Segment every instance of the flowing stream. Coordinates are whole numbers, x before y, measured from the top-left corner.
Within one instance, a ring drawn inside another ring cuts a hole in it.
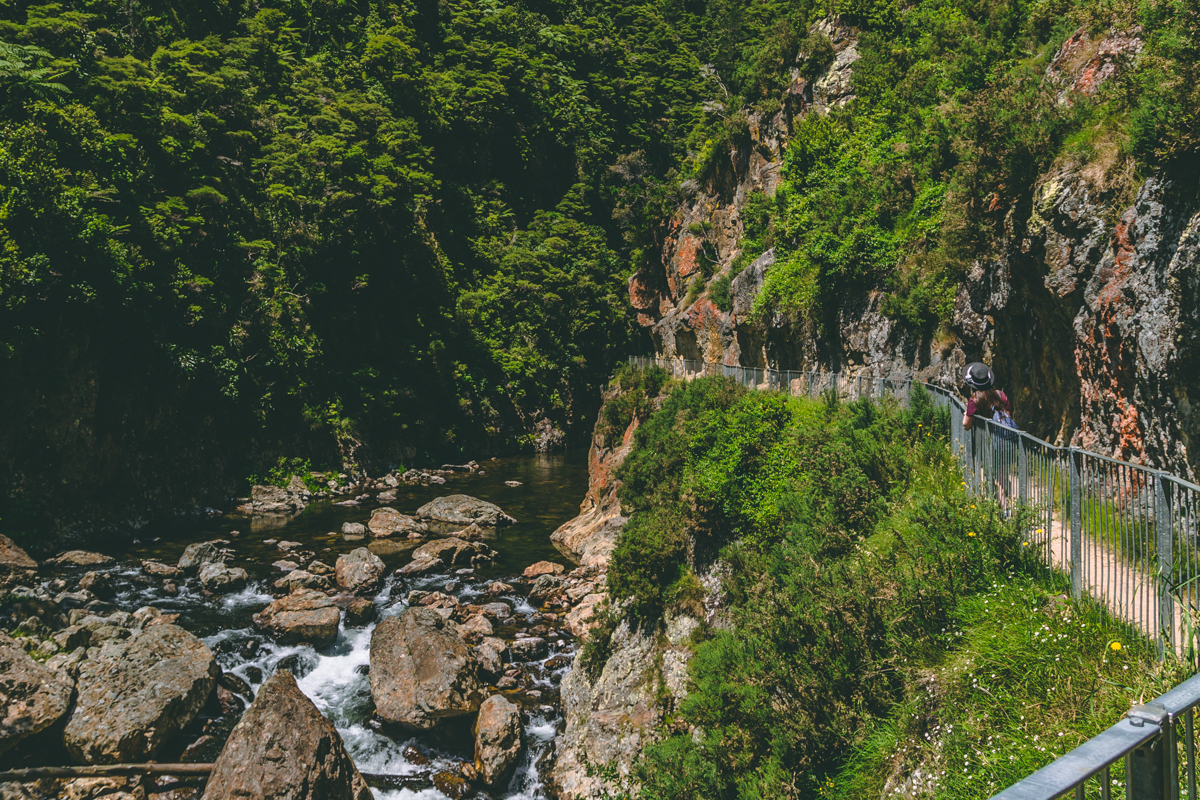
[[[468,796],[520,799],[547,797],[541,771],[561,724],[557,688],[576,648],[572,640],[528,603],[517,579],[527,565],[545,559],[571,566],[549,541],[551,531],[577,514],[588,483],[586,451],[562,454],[501,459],[481,463],[484,474],[447,474],[445,485],[397,487],[395,500],[382,504],[373,498],[355,507],[334,506],[331,500],[317,501],[292,518],[232,514],[146,529],[128,547],[111,552],[118,564],[108,569],[119,590],[112,603],[129,612],[147,604],[180,616],[177,623],[201,637],[213,649],[223,670],[241,678],[255,691],[277,668],[286,667],[296,675],[300,688],[335,725],[361,772],[395,776],[387,781],[371,781],[378,800],[429,800],[447,797],[432,786],[432,775],[472,760],[471,717],[445,734],[413,736],[383,730],[373,718],[368,673],[370,639],[376,623],[351,628],[343,619],[337,640],[326,648],[277,645],[254,626],[250,617],[274,599],[272,582],[286,573],[272,563],[286,559],[304,566],[314,558],[332,566],[338,555],[368,543],[344,541],[340,532],[343,522],[367,522],[373,509],[386,504],[408,515],[433,498],[462,492],[496,504],[518,520],[486,543],[499,552],[493,564],[404,580],[391,573],[410,560],[409,551],[422,542],[375,540],[371,549],[385,561],[388,577],[374,600],[378,620],[402,612],[410,590],[444,590],[465,603],[504,600],[515,608],[515,625],[497,626],[495,636],[511,640],[518,630],[535,628],[550,643],[548,657],[521,665],[521,686],[505,692],[525,713],[526,750],[506,790]],[[143,558],[174,564],[189,543],[225,539],[234,556],[227,563],[247,569],[251,579],[245,590],[225,596],[204,597],[193,579],[179,579],[177,595],[166,593],[159,580],[148,580],[139,564]],[[223,737],[216,733],[205,753],[205,742],[192,746],[191,761],[215,760]],[[512,593],[480,598],[493,579],[516,585]],[[300,543],[300,547],[284,552],[276,540]],[[58,576],[69,580],[78,576],[64,570]]]

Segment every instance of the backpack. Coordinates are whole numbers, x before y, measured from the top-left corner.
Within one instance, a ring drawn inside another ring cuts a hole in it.
[[[1012,415],[1005,408],[998,407],[993,410],[992,419],[998,426],[1011,430],[998,430],[997,432],[1001,439],[1008,441],[1017,441],[1019,437],[1016,432],[1019,429]]]

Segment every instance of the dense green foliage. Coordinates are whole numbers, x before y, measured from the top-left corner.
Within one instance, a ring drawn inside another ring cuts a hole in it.
[[[749,392],[723,378],[671,385],[661,407],[637,431],[634,449],[621,469],[623,507],[633,512],[614,553],[607,579],[612,597],[635,624],[655,626],[662,612],[690,611],[703,619],[697,576],[719,555],[727,571],[722,583],[731,625],[710,631],[696,643],[688,697],[666,713],[662,740],[644,750],[628,793],[643,798],[877,797],[896,770],[937,773],[931,797],[987,797],[999,782],[1039,766],[1120,714],[1134,692],[1158,687],[1178,676],[1175,668],[1157,669],[1154,650],[1100,613],[1050,596],[1063,588],[1042,572],[1020,541],[1024,520],[1003,518],[993,505],[970,499],[941,432],[949,428],[922,392],[907,410],[861,402],[844,405]],[[601,648],[583,661],[595,673],[605,654]],[[1044,725],[1054,742],[1030,738]],[[1125,643],[1119,654],[1107,649],[1114,639]]]
[[[679,183],[717,153],[714,136],[731,112],[712,98],[764,97],[780,88],[816,5],[674,2],[297,2],[172,4],[159,1],[51,3],[21,0],[0,9],[0,381],[27,389],[3,408],[13,436],[0,442],[6,484],[15,496],[72,474],[188,450],[160,442],[193,433],[211,461],[196,485],[265,471],[282,456],[307,458],[320,468],[373,459],[374,467],[481,447],[525,447],[545,424],[581,433],[594,417],[598,387],[619,357],[635,348],[623,279],[658,246],[661,223],[679,200]],[[92,450],[41,449],[41,442],[63,435],[58,414],[86,417]],[[4,518],[29,497],[0,500]],[[97,485],[98,497],[126,491]]]
[[[1111,172],[1122,172],[1128,159],[1147,171],[1166,165],[1194,176],[1200,106],[1195,77],[1200,34],[1200,10],[1193,1],[1117,5],[1090,1],[965,3],[925,0],[903,7],[879,2],[867,13],[852,79],[856,101],[825,116],[808,116],[800,123],[786,154],[783,180],[771,214],[772,238],[778,241],[778,258],[756,307],[759,314],[776,309],[817,327],[825,326],[847,290],[886,287],[885,312],[926,330],[950,318],[954,293],[969,263],[1007,237],[1018,239],[1029,215],[1036,179],[1058,158],[1100,159]],[[1061,84],[1047,79],[1047,67],[1062,42],[1082,24],[1096,37],[1137,24],[1147,33],[1142,58],[1127,61],[1096,97],[1078,97],[1069,105],[1060,101]],[[750,241],[741,258],[754,258],[765,248]]]

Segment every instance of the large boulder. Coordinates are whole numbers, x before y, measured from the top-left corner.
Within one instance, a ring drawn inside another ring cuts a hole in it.
[[[298,688],[294,677],[286,670],[279,670],[264,683],[251,705],[234,728],[213,767],[203,796],[204,800],[231,800],[238,798],[261,800],[371,800],[372,794],[348,753],[339,735],[333,726]]]
[[[57,673],[37,663],[15,641],[0,632],[0,753],[6,752],[22,740],[45,729],[59,720],[69,707],[73,690],[70,684],[60,678]]]
[[[426,730],[434,728],[444,719],[471,713],[478,709],[483,698],[483,688],[476,659],[471,649],[458,633],[437,613],[430,608],[408,608],[398,616],[388,618],[379,623],[372,635],[369,674],[371,690],[378,714],[383,719],[412,730]]]
[[[518,707],[501,695],[493,695],[481,704],[475,726],[475,769],[487,785],[495,785],[508,776],[519,758],[523,742],[523,731]]]
[[[342,588],[355,593],[362,593],[373,590],[378,587],[385,569],[384,562],[366,547],[361,547],[338,557],[335,566],[336,583]]]
[[[504,513],[497,505],[466,495],[459,494],[437,498],[418,509],[416,516],[421,519],[427,519],[442,523],[466,526],[474,523],[486,527],[496,527],[516,523],[515,519]]]
[[[164,743],[189,725],[212,694],[219,669],[212,652],[200,639],[176,625],[164,624],[151,627],[128,641],[106,643],[96,656],[80,664],[75,708],[64,731],[64,744],[75,760],[93,764],[151,761]]]
[[[405,515],[390,507],[382,507],[375,510],[367,526],[371,536],[377,538],[386,537],[399,533],[406,534],[413,531],[424,532],[428,530],[428,525],[410,516]]]
[[[296,644],[306,641],[317,647],[326,646],[336,640],[340,619],[340,611],[332,599],[319,591],[300,589],[287,596],[274,601],[261,612],[253,615],[254,623],[267,631],[282,644]]]
[[[216,542],[202,542],[192,544],[186,547],[177,565],[178,569],[187,574],[196,574],[204,564],[222,561],[223,557]]]
[[[247,587],[248,575],[245,569],[239,568],[231,568],[221,562],[211,562],[203,565],[199,570],[198,579],[203,589],[215,594],[221,594],[239,591]]]

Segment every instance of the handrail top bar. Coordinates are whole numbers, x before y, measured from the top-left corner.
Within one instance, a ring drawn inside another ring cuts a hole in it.
[[[1138,725],[1126,717],[1104,731],[1080,745],[1024,779],[992,796],[990,800],[1052,800],[1061,796],[1124,756],[1162,733],[1162,727],[1148,722]]]
[[[1173,718],[1178,716],[1200,703],[1200,673],[1186,680],[1173,688],[1153,701],[1163,706],[1168,714]]]
[[[1060,446],[1052,444],[1024,431],[1016,430],[1021,437],[1050,450],[1058,452],[1076,452],[1121,466],[1144,472],[1162,479],[1171,481],[1183,488],[1200,493],[1200,486],[1169,472],[1107,456],[1096,452],[1072,446]],[[864,377],[873,380],[914,383],[919,383],[927,389],[931,389],[944,394],[956,407],[965,412],[965,406],[957,396],[953,389],[939,384],[921,381],[913,378],[895,378],[869,375]],[[794,370],[779,370],[768,368],[745,367],[740,365],[717,364],[712,362],[715,366],[719,366],[724,370],[751,370],[764,373],[794,373],[820,376],[825,380],[843,373]],[[654,362],[709,364],[706,362],[680,358],[670,359],[657,357],[635,356],[631,360]],[[993,421],[983,417],[975,417],[991,426],[998,425]]]

